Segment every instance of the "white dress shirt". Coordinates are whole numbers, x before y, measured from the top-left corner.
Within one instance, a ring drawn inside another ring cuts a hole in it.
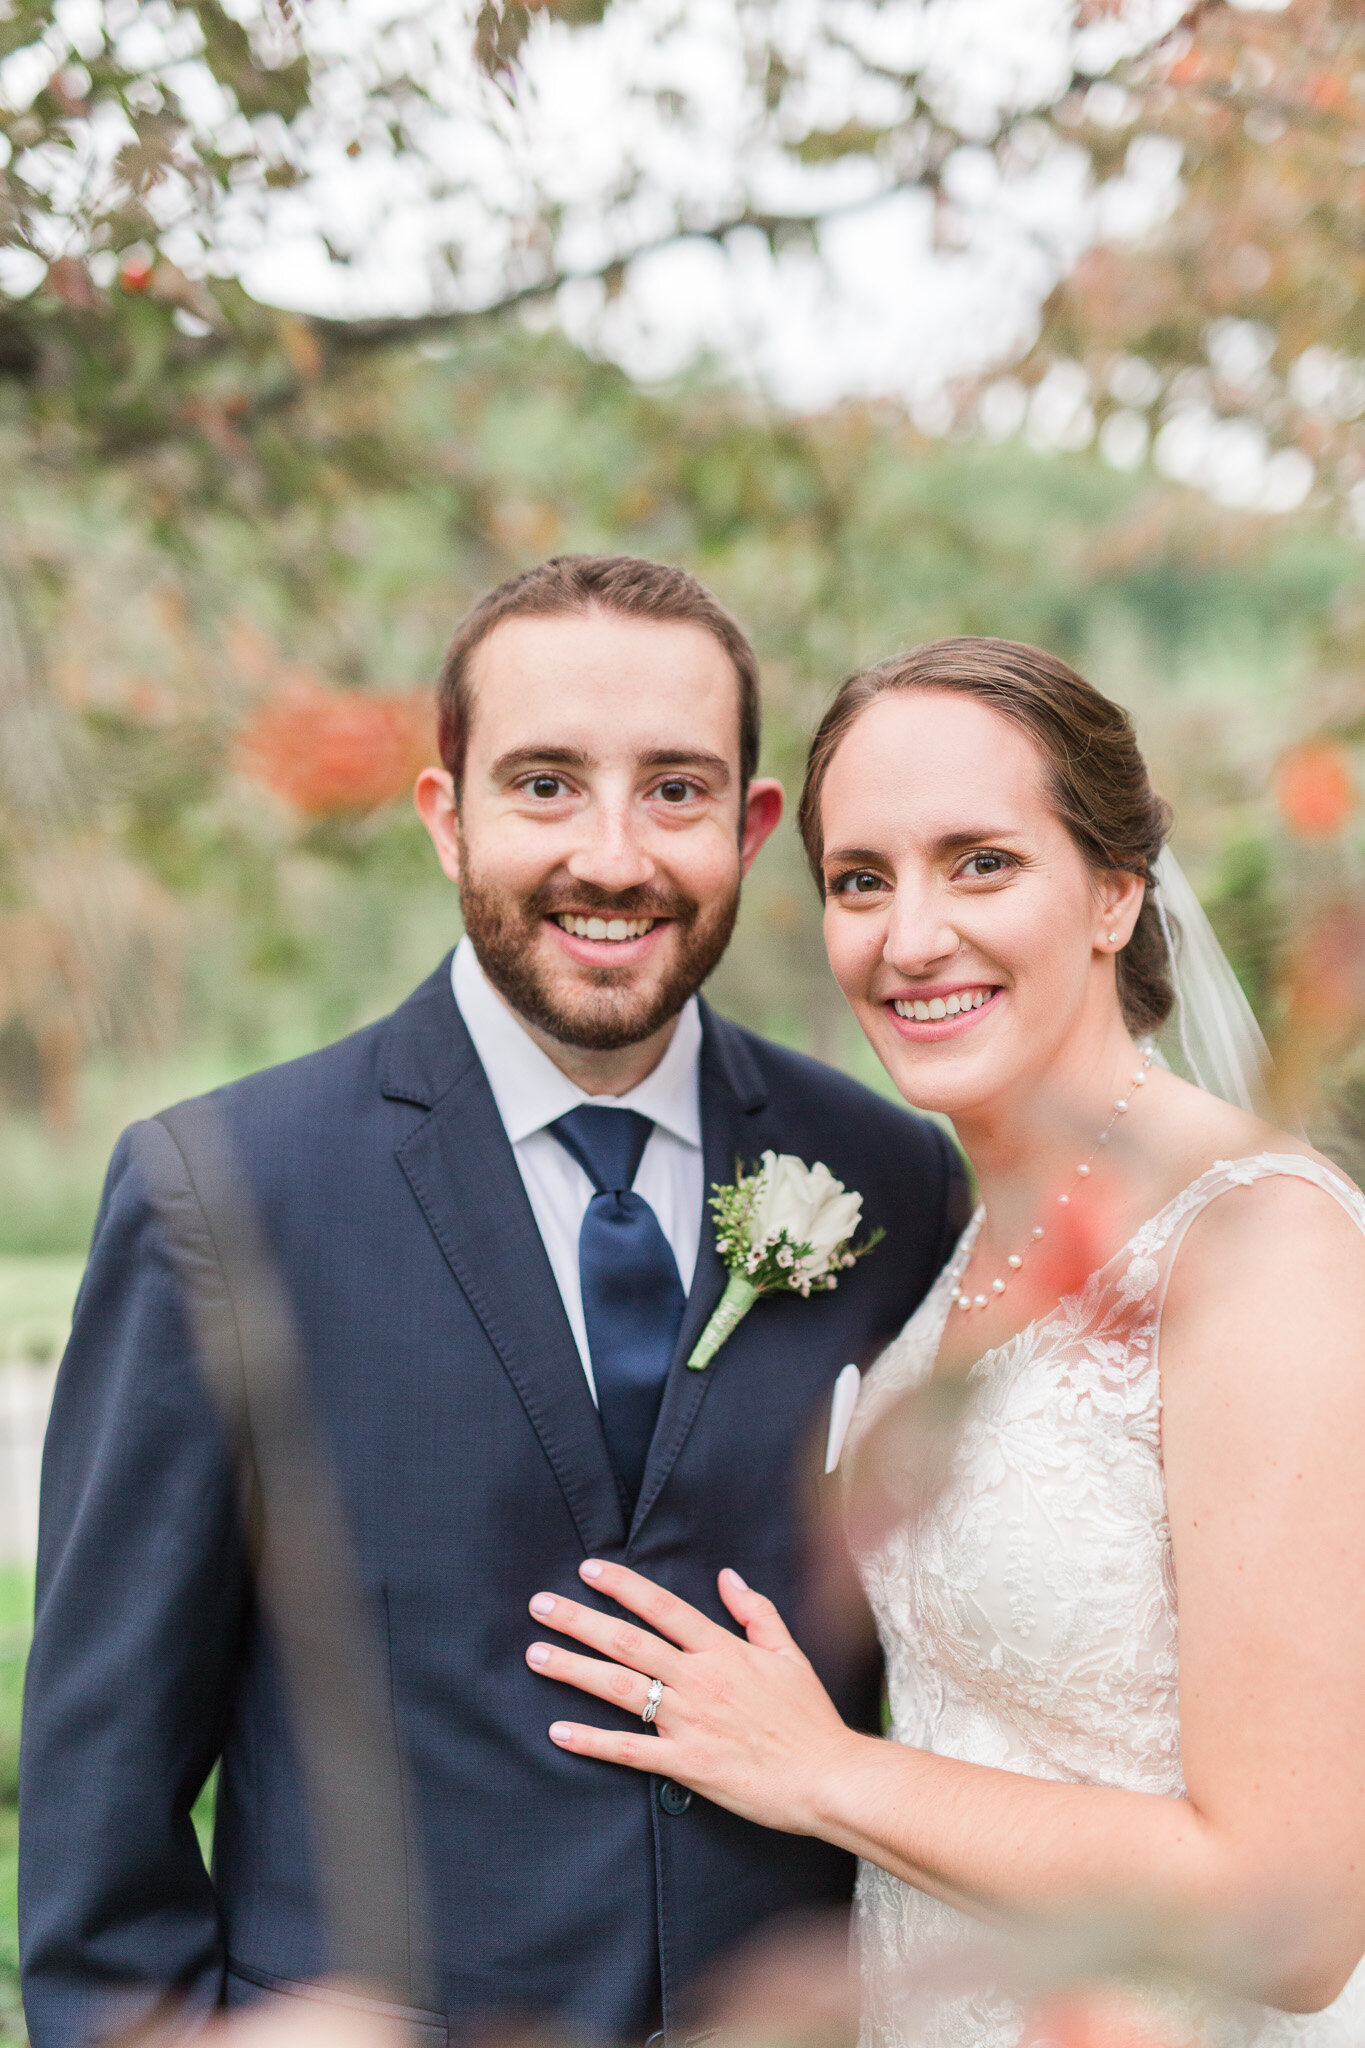
[[[594,1400],[596,1394],[581,1295],[577,1239],[594,1187],[582,1168],[546,1126],[582,1104],[633,1109],[654,1122],[633,1189],[651,1205],[676,1260],[685,1296],[691,1289],[700,1240],[704,1192],[699,1086],[701,1023],[695,996],[684,1006],[662,1059],[645,1080],[621,1097],[584,1094],[551,1060],[488,981],[466,935],[456,948],[452,968],[453,994],[486,1075],[543,1240]]]

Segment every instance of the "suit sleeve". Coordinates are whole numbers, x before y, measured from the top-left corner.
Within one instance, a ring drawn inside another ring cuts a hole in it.
[[[27,1674],[21,1749],[20,1938],[27,2020],[34,2048],[76,2048],[144,2015],[169,1993],[204,2008],[219,2001],[224,1959],[216,1900],[191,1824],[191,1808],[218,1755],[250,1587],[233,1460],[195,1359],[182,1286],[186,1260],[211,1261],[214,1253],[175,1146],[164,1127],[150,1122],[126,1132],[115,1151],[54,1399],[44,1453],[34,1639]]]

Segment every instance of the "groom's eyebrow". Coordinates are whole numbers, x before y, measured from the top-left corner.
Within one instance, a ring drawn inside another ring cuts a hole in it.
[[[553,767],[586,770],[593,765],[592,757],[584,751],[555,745],[540,746],[523,746],[506,752],[493,763],[491,773],[495,780],[537,767]]]
[[[689,768],[708,775],[723,786],[729,782],[731,774],[730,764],[722,757],[708,751],[686,748],[675,750],[660,749],[641,756],[639,766],[648,769],[671,768]]]

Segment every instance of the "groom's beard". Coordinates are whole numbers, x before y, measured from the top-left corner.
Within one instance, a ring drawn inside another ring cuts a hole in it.
[[[558,1041],[579,1048],[608,1052],[643,1041],[672,1020],[710,975],[727,948],[738,912],[739,882],[724,899],[705,908],[681,893],[646,887],[611,893],[563,879],[521,899],[484,880],[470,864],[468,845],[460,835],[461,899],[466,931],[486,978],[517,1013]],[[670,921],[664,960],[592,968],[550,951],[556,945],[545,929],[545,919],[570,912],[612,918],[661,917]]]

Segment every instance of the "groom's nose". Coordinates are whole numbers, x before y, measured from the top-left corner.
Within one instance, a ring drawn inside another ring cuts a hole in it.
[[[569,873],[576,879],[607,891],[620,892],[654,880],[657,866],[642,844],[634,803],[603,797],[590,803],[580,815],[578,841],[565,864]]]

